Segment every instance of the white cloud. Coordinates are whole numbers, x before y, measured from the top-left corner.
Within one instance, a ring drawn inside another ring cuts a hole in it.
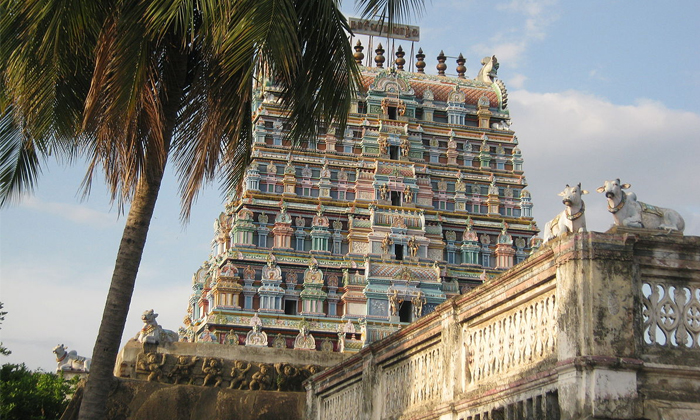
[[[700,235],[700,185],[697,181],[697,157],[700,153],[700,115],[690,112],[669,109],[660,103],[642,99],[631,105],[618,105],[596,96],[576,91],[556,93],[536,93],[523,90],[509,91],[509,102],[514,118],[513,128],[517,133],[525,161],[525,170],[535,205],[535,214],[540,228],[563,207],[556,194],[566,185],[579,182],[593,194],[586,197],[588,230],[604,231],[612,224],[612,218],[605,208],[605,200],[593,191],[606,179],[621,178],[624,182],[631,183],[640,200],[678,210],[686,220],[686,234]]]
[[[477,52],[483,56],[487,56],[496,55],[499,61],[508,63],[512,67],[517,67],[517,63],[521,61],[524,54],[528,46],[526,40],[522,40],[515,42],[507,42],[487,44],[477,44],[474,48]]]
[[[36,197],[27,197],[21,202],[21,207],[60,217],[80,225],[87,225],[96,228],[102,229],[114,226],[117,221],[117,215],[98,211],[92,209],[83,205],[44,201]]]
[[[508,86],[517,89],[523,88],[526,80],[528,79],[528,77],[522,74],[515,74],[509,78],[508,82]]]
[[[495,9],[508,14],[515,15],[516,19],[512,25],[505,24],[507,28],[495,33],[488,43],[477,44],[472,48],[479,54],[491,55],[495,54],[501,62],[508,62],[510,67],[516,67],[523,58],[532,42],[539,41],[546,38],[548,27],[559,18],[558,7],[558,0],[513,0],[509,2],[497,5]]]
[[[547,26],[557,19],[558,17],[555,7],[559,0],[512,0],[509,4],[497,5],[497,10],[504,10],[521,14],[525,17],[525,33],[529,38],[536,39],[541,39],[545,37]]]
[[[596,69],[591,69],[588,74],[589,74],[589,78],[600,81],[607,82],[610,80],[609,77],[605,76],[606,73],[600,68],[594,68]]]

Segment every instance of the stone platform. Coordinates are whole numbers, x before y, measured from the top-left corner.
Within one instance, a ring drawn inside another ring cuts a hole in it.
[[[298,392],[247,391],[189,385],[174,385],[130,379],[115,378],[114,386],[106,405],[105,420],[189,420],[193,419],[224,420],[232,419],[243,420],[296,420],[304,418],[304,404],[305,394]],[[74,397],[61,420],[75,420],[82,397],[82,387]]]

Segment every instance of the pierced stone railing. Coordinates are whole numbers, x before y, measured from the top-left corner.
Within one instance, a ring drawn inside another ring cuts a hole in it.
[[[469,379],[473,383],[520,368],[545,359],[556,351],[557,326],[556,321],[556,301],[554,289],[545,295],[520,305],[507,314],[496,317],[487,323],[472,327],[464,327],[465,346],[469,349]]]
[[[644,281],[642,285],[643,322],[644,342],[646,346],[660,346],[666,348],[678,347],[692,349],[700,349],[700,283],[676,284],[669,282]]]

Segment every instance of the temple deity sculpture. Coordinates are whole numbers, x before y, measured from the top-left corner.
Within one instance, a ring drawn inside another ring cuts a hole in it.
[[[380,199],[384,201],[388,201],[389,199],[389,189],[387,184],[382,184],[379,188]]]
[[[232,328],[226,335],[224,340],[225,344],[232,345],[237,345],[239,344],[239,340],[238,336],[234,331]]]
[[[259,371],[253,374],[249,386],[249,390],[270,390],[272,386],[272,378],[270,374],[270,365],[263,363],[259,363]]]
[[[247,379],[247,373],[251,368],[251,363],[240,360],[235,361],[230,373],[231,377],[229,389],[245,389],[249,386]]]
[[[323,283],[323,272],[318,269],[318,261],[312,256],[309,260],[308,264],[308,268],[304,271],[304,283]]]
[[[491,195],[498,195],[499,191],[498,188],[495,183],[495,180],[492,176],[491,182],[488,189],[488,194]]]
[[[386,138],[387,137],[379,137],[378,141],[379,153],[381,155],[386,155],[388,152],[388,142]]]
[[[213,387],[220,387],[222,380],[222,362],[220,359],[212,358],[205,358],[202,367],[202,371],[205,375],[202,386],[207,386],[207,384],[213,381],[214,383]]]
[[[391,245],[393,245],[393,241],[391,238],[389,233],[386,233],[385,237],[384,238],[381,243],[381,249],[383,254],[389,254]]]
[[[320,177],[323,178],[330,178],[331,176],[331,172],[326,161],[324,164],[320,172]]]
[[[423,307],[426,302],[426,298],[424,297],[423,292],[421,292],[415,296],[411,299],[411,302],[413,306],[413,311],[414,319],[420,318],[422,315]]]
[[[234,277],[238,275],[238,269],[234,266],[230,260],[226,262],[226,264],[220,269],[220,273],[219,276],[222,277]]]
[[[312,174],[312,171],[308,165],[309,164],[305,164],[304,168],[302,170],[302,177],[305,178],[311,178]]]
[[[290,175],[295,176],[296,174],[295,167],[290,159],[288,161],[285,167],[284,172],[285,175]]]
[[[137,365],[140,370],[145,371],[149,373],[147,381],[159,381],[162,373],[162,368],[165,363],[166,359],[166,355],[162,353],[159,361],[158,358],[158,353],[153,352],[149,352],[144,355]]]
[[[199,334],[198,341],[201,342],[209,342],[207,343],[217,342],[217,339],[215,335],[210,332],[209,327],[207,324],[204,329],[200,335]]]
[[[255,270],[250,267],[252,266],[249,265],[244,269],[243,274],[244,280],[253,280],[255,277]]]
[[[435,273],[437,282],[441,282],[442,280],[442,276],[441,278],[442,272],[442,268],[439,263],[438,261],[434,261],[433,265],[433,269]]]
[[[323,227],[327,228],[329,226],[329,222],[327,217],[323,215],[324,210],[325,210],[324,206],[323,206],[319,204],[317,207],[317,212],[315,216],[313,217],[312,222],[312,226],[315,227]]]
[[[463,193],[466,192],[466,185],[462,180],[461,175],[457,180],[455,184],[455,191]]]
[[[268,280],[277,280],[281,281],[282,279],[281,272],[281,268],[277,264],[277,260],[273,253],[269,253],[267,258],[267,262],[265,266],[263,266],[262,271],[262,278]]]
[[[277,374],[277,391],[291,391],[293,387],[293,383],[295,379],[299,374],[299,370],[293,366],[287,363],[276,363],[274,366],[276,370]]]
[[[406,185],[403,193],[404,202],[409,203],[411,203],[413,200],[413,192],[409,185]]]
[[[403,299],[399,298],[397,289],[393,289],[393,293],[389,292],[387,294],[390,307],[390,316],[394,317],[398,315],[398,311],[401,303],[403,303]]]
[[[400,145],[401,153],[402,157],[408,157],[410,152],[410,144],[409,140],[406,138],[404,139],[403,139]]]
[[[407,243],[410,255],[412,258],[416,258],[419,249],[419,245],[418,244],[415,236],[412,236]]]
[[[250,323],[252,327],[251,331],[248,332],[246,336],[245,343],[246,346],[261,347],[267,347],[268,343],[267,335],[262,329],[262,322],[256,312],[255,315],[251,318]]]
[[[275,221],[275,223],[291,223],[291,216],[287,213],[287,209],[288,205],[284,201],[280,201],[280,213],[276,216]]]
[[[179,384],[181,379],[187,379],[190,386],[193,382],[194,378],[192,374],[192,369],[195,364],[200,358],[195,356],[192,357],[184,355],[179,355],[177,359],[176,363],[172,370],[167,376],[172,379],[174,384]]]
[[[277,166],[273,163],[275,162],[270,161],[267,166],[267,173],[270,175],[276,175],[277,173]]]
[[[309,331],[308,327],[308,323],[303,319],[300,323],[300,327],[299,332],[296,337],[294,343],[294,349],[315,350],[316,348],[316,344],[314,338]]]

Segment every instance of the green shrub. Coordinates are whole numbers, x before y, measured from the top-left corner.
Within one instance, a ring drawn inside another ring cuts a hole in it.
[[[4,364],[0,370],[0,418],[7,420],[51,420],[60,418],[68,403],[68,396],[72,393],[77,380],[67,381],[55,374],[29,370],[24,364]]]

